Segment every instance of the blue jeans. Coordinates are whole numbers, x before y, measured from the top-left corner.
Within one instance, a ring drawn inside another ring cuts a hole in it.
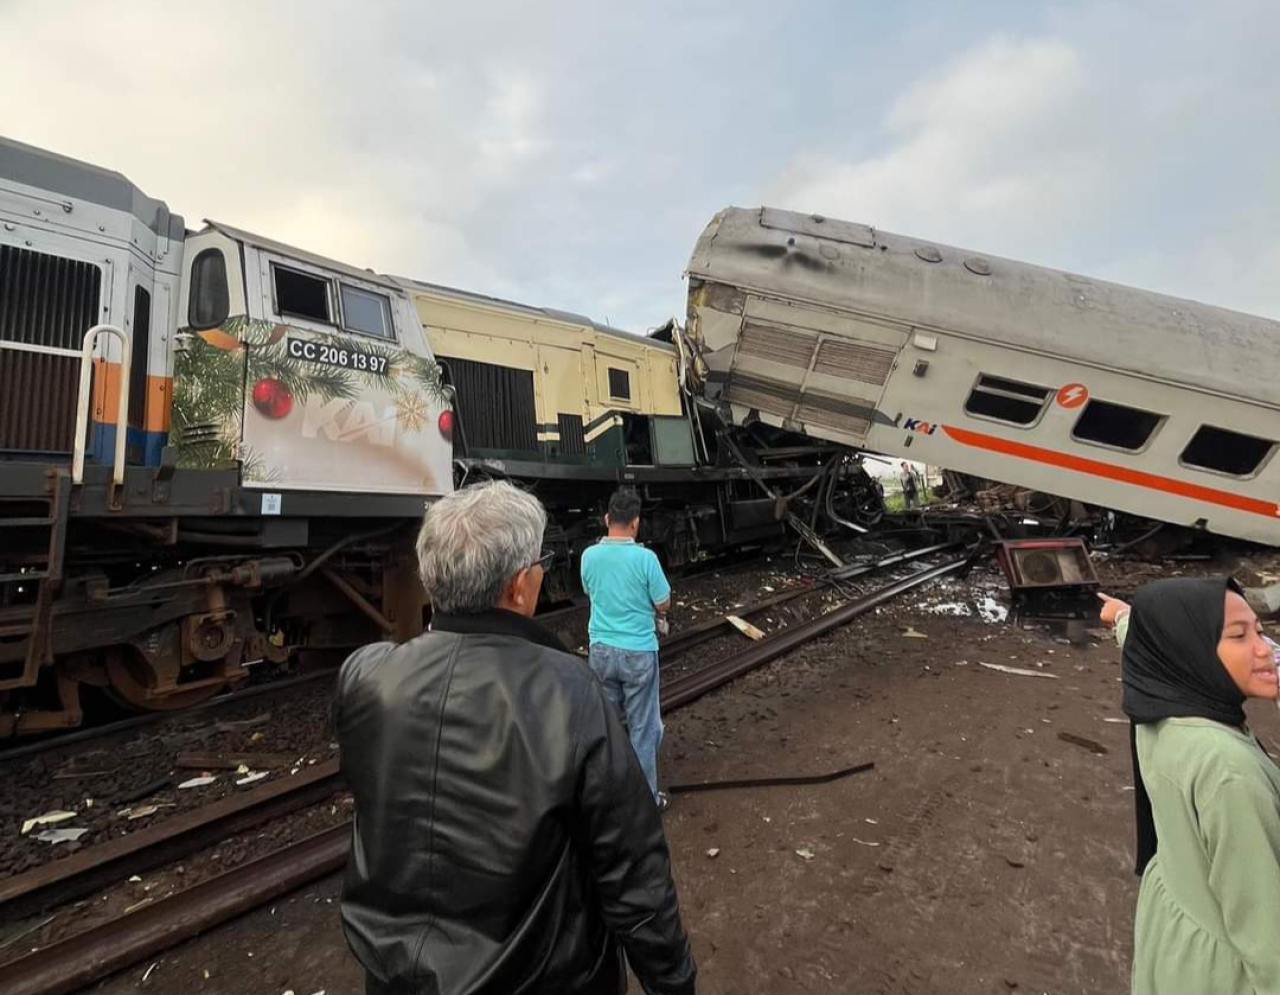
[[[658,792],[657,771],[657,755],[664,734],[659,705],[658,653],[654,651],[632,651],[593,642],[589,649],[589,665],[602,684],[609,701],[622,712],[632,746],[655,798]]]

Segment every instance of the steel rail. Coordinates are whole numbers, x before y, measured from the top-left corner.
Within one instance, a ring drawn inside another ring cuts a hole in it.
[[[105,924],[68,937],[50,946],[0,966],[5,991],[23,995],[53,995],[75,991],[345,866],[352,825],[348,822],[234,869]],[[804,624],[793,627],[701,672],[670,684],[661,693],[661,710],[669,713],[741,675],[772,660],[907,591],[966,567],[973,557],[966,555],[893,583]]]
[[[68,993],[82,989],[100,979],[300,887],[345,865],[350,841],[350,824],[344,824],[272,853],[92,929],[72,935],[49,946],[0,967],[0,987],[13,995]]]
[[[156,724],[169,720],[271,694],[328,677],[335,679],[339,669],[330,667],[289,678],[228,692],[187,708],[170,711],[153,711],[123,719],[116,722],[81,729],[0,751],[0,764],[123,732]]]
[[[679,708],[714,689],[791,651],[799,646],[844,624],[885,602],[920,585],[961,570],[970,562],[970,556],[963,556],[888,585],[807,622],[789,628],[707,668],[663,686],[660,691],[660,707],[663,713]]]
[[[0,881],[0,914],[10,921],[37,914],[53,906],[95,894],[113,882],[181,858],[244,831],[330,797],[343,787],[338,762],[332,759],[271,783],[246,790],[99,844]]]
[[[893,554],[869,564],[851,565],[831,571],[808,584],[798,584],[787,590],[738,609],[732,613],[735,617],[745,618],[793,600],[830,587],[837,581],[848,581],[893,566],[954,548],[958,543],[943,543],[915,550]],[[723,630],[732,627],[726,614],[683,629],[660,642],[660,654],[669,658],[721,635]]]

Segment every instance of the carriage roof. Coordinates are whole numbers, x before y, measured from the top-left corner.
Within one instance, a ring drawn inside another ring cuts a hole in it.
[[[1280,344],[1280,322],[1065,272],[881,231],[869,226],[769,208],[730,208],[718,213],[699,238],[688,268],[689,276],[776,296],[878,316],[974,338],[1280,406],[1280,381],[1267,373],[1267,362]]]

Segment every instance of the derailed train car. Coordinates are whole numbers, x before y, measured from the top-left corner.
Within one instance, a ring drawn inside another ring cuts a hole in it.
[[[1273,545],[1280,544],[1280,382],[1271,373],[1280,322],[882,231],[865,225],[771,209],[729,209],[719,213],[700,236],[689,264],[687,340],[701,392],[734,425],[761,423],[883,454],[903,457],[1160,521]]]

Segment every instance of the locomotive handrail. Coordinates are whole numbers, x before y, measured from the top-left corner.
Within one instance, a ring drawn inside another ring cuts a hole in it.
[[[120,328],[107,324],[99,324],[90,328],[83,338],[72,473],[72,485],[82,485],[86,452],[86,442],[91,396],[93,352],[99,335],[106,333],[117,337],[122,345],[122,356],[113,468],[113,487],[123,486],[128,423],[131,351],[131,340]],[[104,383],[104,400],[107,392]]]

